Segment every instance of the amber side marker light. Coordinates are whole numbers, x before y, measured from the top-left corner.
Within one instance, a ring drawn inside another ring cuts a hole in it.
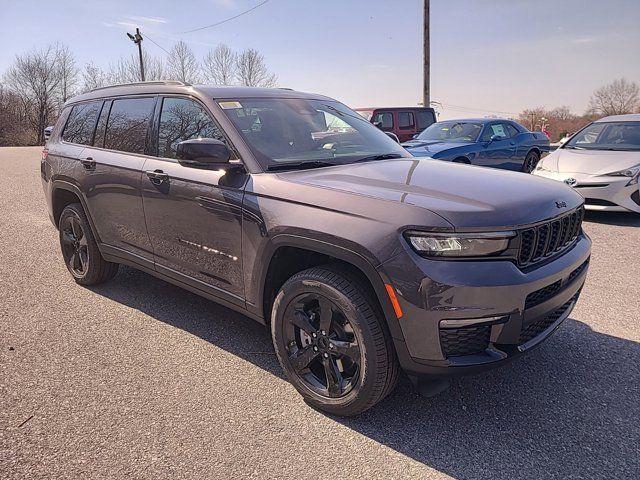
[[[386,289],[394,310],[395,314],[398,319],[402,318],[403,314],[402,310],[399,303],[393,286],[389,284],[385,284]]]

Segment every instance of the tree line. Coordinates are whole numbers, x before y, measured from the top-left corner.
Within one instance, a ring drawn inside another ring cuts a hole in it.
[[[565,136],[572,134],[596,119],[612,115],[618,115],[634,113],[640,113],[640,86],[635,82],[630,82],[625,79],[618,79],[596,90],[591,96],[587,110],[583,115],[574,114],[568,106],[563,106],[550,109],[543,107],[539,107],[523,110],[518,117],[518,122],[532,130],[540,130],[545,129],[549,134],[552,142],[558,141]]]
[[[120,58],[105,69],[91,62],[80,68],[72,51],[65,44],[55,44],[42,49],[34,50],[23,55],[17,55],[11,67],[0,78],[0,146],[44,144],[44,128],[53,124],[65,102],[75,95],[105,86],[140,81],[140,67],[138,54]],[[143,63],[146,80],[177,80],[189,83],[205,83],[217,85],[237,85],[263,87],[274,87],[277,83],[277,76],[269,71],[263,55],[255,49],[247,49],[237,53],[225,44],[220,44],[199,60],[185,42],[179,41],[168,52],[165,58],[152,56],[147,51],[143,51]]]

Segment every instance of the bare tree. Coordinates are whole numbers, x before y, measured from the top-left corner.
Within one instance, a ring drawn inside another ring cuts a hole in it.
[[[572,113],[569,106],[559,106],[548,112],[548,116],[556,119],[565,121],[566,120],[570,120],[575,119],[576,115]]]
[[[8,87],[19,97],[37,142],[42,145],[44,138],[44,129],[56,114],[56,98],[61,82],[60,73],[57,67],[58,56],[55,48],[49,47],[43,50],[35,50],[22,56],[16,56],[14,63],[5,76],[5,81]]]
[[[167,72],[170,79],[191,83],[198,83],[200,74],[200,68],[195,56],[189,46],[184,41],[180,41],[174,45],[169,54],[167,60]]]
[[[542,119],[547,117],[548,113],[544,107],[535,107],[537,108],[527,109],[521,112],[519,116],[518,121],[522,124],[528,127],[532,131],[536,129],[541,127],[543,121]]]
[[[0,83],[0,146],[15,146],[28,145],[33,143],[33,139],[29,132],[30,126],[21,100],[17,94]]]
[[[216,85],[231,85],[235,82],[236,76],[236,69],[237,55],[225,44],[219,44],[214,50],[210,50],[204,58],[203,63],[203,71],[206,81]]]
[[[138,54],[133,54],[128,57],[120,57],[118,61],[109,65],[109,69],[106,75],[106,84],[118,84],[140,82],[140,71],[139,58]],[[158,80],[163,78],[165,69],[162,60],[155,57],[150,56],[147,52],[143,52],[143,62],[146,80]]]
[[[245,49],[237,58],[237,63],[236,78],[240,84],[245,86],[266,87],[274,87],[277,82],[277,77],[273,74],[269,73],[268,69],[265,63],[263,55],[253,49]]]
[[[589,107],[589,111],[604,116],[626,114],[640,110],[640,87],[634,82],[629,82],[623,78],[615,80],[610,84],[606,85],[595,91],[590,100]]]
[[[60,78],[59,91],[59,99],[60,105],[64,104],[66,100],[75,95],[79,79],[79,70],[76,64],[75,57],[67,45],[56,45],[56,53],[57,57],[56,66]]]
[[[108,76],[106,72],[101,68],[97,66],[91,62],[86,64],[82,72],[83,84],[83,92],[87,92],[100,87],[106,86],[108,83]]]

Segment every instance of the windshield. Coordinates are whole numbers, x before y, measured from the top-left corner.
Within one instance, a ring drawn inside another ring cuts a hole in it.
[[[433,124],[427,128],[417,137],[419,140],[434,141],[461,142],[475,142],[477,139],[482,129],[482,123],[453,121],[451,122],[438,122]]]
[[[218,102],[224,112],[237,128],[265,170],[275,166],[284,167],[300,163],[318,161],[317,165],[350,163],[370,157],[383,156],[411,157],[411,155],[398,144],[358,114],[338,102],[302,99],[261,99],[244,98],[239,100]]]
[[[619,150],[621,151],[640,150],[640,122],[606,122],[604,123],[592,123],[579,132],[565,144],[564,148],[574,149],[603,150]]]

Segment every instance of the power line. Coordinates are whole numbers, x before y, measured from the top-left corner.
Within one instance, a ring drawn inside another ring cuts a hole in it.
[[[186,31],[180,32],[180,34],[192,33],[198,31],[218,26],[228,22],[249,13],[254,10],[266,4],[270,0],[264,0],[263,2],[251,8],[236,15],[216,23]]]
[[[146,34],[146,39],[150,40],[151,42],[165,52],[165,53],[170,54],[170,52],[168,51],[163,47],[153,40],[148,34]]]

